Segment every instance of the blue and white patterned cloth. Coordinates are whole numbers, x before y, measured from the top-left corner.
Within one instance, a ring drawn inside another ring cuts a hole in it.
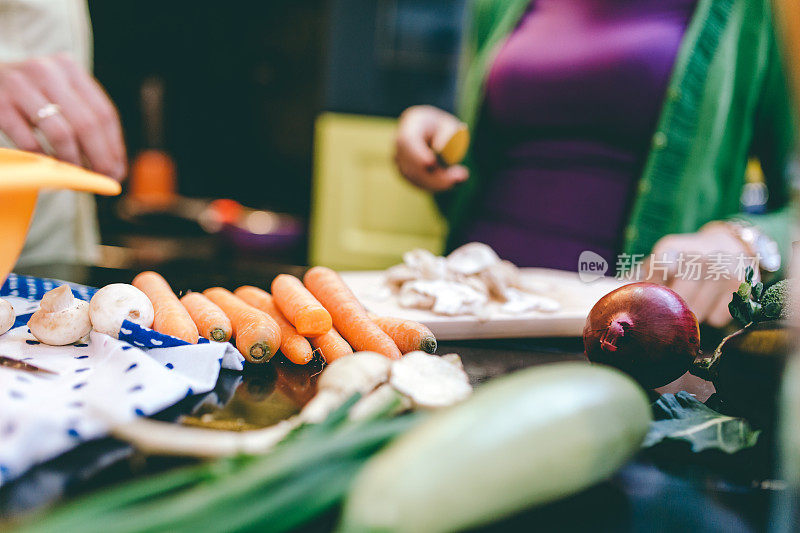
[[[0,367],[0,485],[19,476],[32,466],[61,454],[87,440],[106,435],[110,427],[136,417],[154,414],[190,395],[206,392],[214,388],[221,367],[239,370],[243,369],[243,358],[230,343],[200,343],[195,346],[126,321],[121,330],[119,340],[96,332],[84,343],[58,347],[41,344],[29,332],[26,325],[44,293],[66,282],[10,274],[0,290],[0,295],[14,306],[17,316],[14,328],[0,337],[0,354],[58,372],[57,376],[36,374]],[[69,283],[76,298],[89,300],[97,289]]]

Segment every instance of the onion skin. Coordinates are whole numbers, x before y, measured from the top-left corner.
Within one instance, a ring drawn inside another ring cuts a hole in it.
[[[615,367],[629,374],[646,388],[656,388],[667,384],[682,376],[689,368],[700,352],[699,326],[696,318],[682,298],[669,288],[657,284],[640,282],[623,286],[607,294],[597,302],[590,312],[583,333],[585,354],[590,361]]]

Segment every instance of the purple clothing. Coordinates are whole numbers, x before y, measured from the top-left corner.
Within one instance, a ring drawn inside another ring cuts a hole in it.
[[[500,256],[521,265],[576,270],[580,251],[591,250],[605,257],[613,271],[636,186],[648,151],[679,46],[697,0],[534,0],[518,25],[499,50],[488,75],[482,123],[475,140],[477,163],[488,179],[472,219],[458,240],[484,242],[494,247]]]

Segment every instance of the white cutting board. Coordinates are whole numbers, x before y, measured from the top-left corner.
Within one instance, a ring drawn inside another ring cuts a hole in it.
[[[341,276],[368,310],[375,314],[415,320],[428,326],[439,340],[539,337],[558,337],[581,336],[586,319],[591,308],[602,296],[626,283],[612,278],[604,278],[588,283],[581,281],[576,273],[548,269],[521,268],[522,275],[532,281],[549,285],[548,291],[541,293],[559,302],[562,308],[555,312],[527,312],[523,314],[513,315],[490,312],[489,319],[472,316],[442,316],[423,310],[403,308],[398,305],[396,298],[384,283],[385,271],[364,271],[342,272]],[[493,308],[497,304],[489,304]]]

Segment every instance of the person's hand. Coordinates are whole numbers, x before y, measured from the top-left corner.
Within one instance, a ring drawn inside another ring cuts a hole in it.
[[[458,165],[443,168],[438,164],[436,155],[432,147],[435,139],[457,129],[462,124],[456,117],[440,109],[430,106],[414,106],[405,110],[400,117],[396,140],[395,160],[400,173],[412,183],[423,189],[435,192],[447,190],[468,178],[468,171],[464,166]]]
[[[126,155],[120,122],[116,109],[100,85],[93,77],[65,54],[36,58],[21,62],[0,64],[0,129],[19,149],[42,153],[44,149],[33,130],[38,129],[57,158],[78,165],[82,165],[100,173],[120,180],[126,173]]]
[[[746,266],[752,266],[758,271],[752,252],[723,225],[714,223],[695,233],[666,235],[656,243],[651,254],[642,266],[642,276],[649,281],[665,284],[683,297],[700,322],[705,322],[714,327],[723,327],[732,319],[727,306],[742,280]]]

